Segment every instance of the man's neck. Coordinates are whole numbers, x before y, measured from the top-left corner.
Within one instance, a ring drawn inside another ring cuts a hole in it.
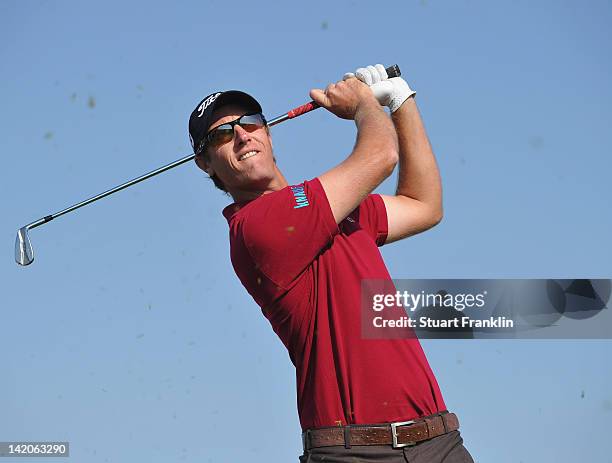
[[[289,185],[288,183],[282,174],[278,173],[280,174],[269,184],[264,188],[260,190],[233,190],[229,191],[235,203],[241,203],[251,201],[263,195],[277,191],[282,189]]]

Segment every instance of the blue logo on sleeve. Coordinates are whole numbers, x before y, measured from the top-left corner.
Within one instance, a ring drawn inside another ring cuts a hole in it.
[[[293,193],[296,204],[293,208],[300,208],[304,207],[309,206],[309,202],[304,190],[303,186],[299,185],[294,186],[290,186]]]

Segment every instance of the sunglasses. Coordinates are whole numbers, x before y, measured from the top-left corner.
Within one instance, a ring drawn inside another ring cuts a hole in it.
[[[200,145],[198,152],[198,154],[202,152],[205,146],[209,145],[215,147],[217,147],[231,141],[234,136],[234,127],[238,125],[248,132],[252,132],[267,125],[265,117],[260,113],[256,113],[254,114],[246,114],[235,120],[220,125],[215,128],[206,134]]]

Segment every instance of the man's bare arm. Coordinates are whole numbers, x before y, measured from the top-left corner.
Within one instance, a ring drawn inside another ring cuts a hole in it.
[[[391,174],[398,160],[398,145],[396,132],[392,122],[366,85],[353,78],[328,86],[325,92],[315,90],[310,93],[316,102],[341,118],[354,119],[358,130],[356,143],[350,155],[339,165],[321,175],[319,179],[327,195],[336,223],[340,222],[361,203],[363,199],[387,177]]]
[[[429,141],[414,98],[408,98],[391,116],[397,133],[399,144],[399,163],[398,184],[395,196],[381,195],[386,207],[388,219],[388,233],[386,244],[424,231],[436,225],[442,218],[443,213],[442,200],[442,190],[439,172],[431,145]]]

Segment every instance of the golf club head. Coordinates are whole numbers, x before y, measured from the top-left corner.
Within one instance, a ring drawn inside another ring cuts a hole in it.
[[[15,259],[18,264],[24,266],[28,265],[32,263],[34,259],[34,255],[33,251],[28,234],[28,227],[24,226],[18,230],[15,243]]]

